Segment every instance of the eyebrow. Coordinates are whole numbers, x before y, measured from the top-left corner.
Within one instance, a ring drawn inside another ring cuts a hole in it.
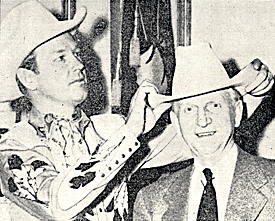
[[[51,54],[61,54],[65,52],[67,50],[65,49],[59,49],[59,50],[51,52]]]
[[[67,49],[61,49],[51,52],[51,54],[61,54],[67,51],[65,50]],[[73,52],[80,51],[80,48],[78,47],[74,47],[72,50]]]

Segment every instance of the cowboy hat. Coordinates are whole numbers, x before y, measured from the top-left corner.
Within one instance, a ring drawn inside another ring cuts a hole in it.
[[[242,70],[239,74],[232,78],[229,77],[221,62],[213,51],[209,43],[201,43],[203,44],[181,47],[177,47],[176,52],[176,67],[174,75],[172,92],[172,96],[167,96],[156,94],[151,94],[149,97],[149,103],[151,107],[156,107],[162,103],[168,103],[201,95],[217,91],[235,87],[239,87],[248,83],[254,79],[255,71],[251,63]]]
[[[39,46],[57,37],[78,27],[83,21],[86,15],[86,8],[83,8],[77,12],[73,20],[63,21],[58,21],[51,12],[47,10],[44,6],[35,0],[31,0],[20,4],[7,14],[1,23],[0,46],[0,71],[1,69],[0,80],[1,84],[0,91],[0,102],[4,102],[13,100],[22,96],[22,94],[17,86],[16,77],[16,71],[27,56]]]

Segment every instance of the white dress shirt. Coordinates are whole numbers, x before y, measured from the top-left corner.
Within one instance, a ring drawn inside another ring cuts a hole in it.
[[[213,176],[213,184],[215,188],[217,197],[218,211],[219,221],[223,221],[225,216],[227,203],[234,172],[235,166],[237,159],[237,147],[234,143],[233,149],[229,150],[228,154],[224,157],[212,167],[206,167],[212,170]],[[206,168],[202,166],[195,160],[194,163],[194,168],[190,183],[189,192],[189,199],[188,206],[189,204],[188,217],[188,221],[194,221],[196,220],[200,202],[206,181],[205,177],[202,171]]]

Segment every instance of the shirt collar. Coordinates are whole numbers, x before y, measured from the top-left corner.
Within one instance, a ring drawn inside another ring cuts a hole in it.
[[[228,177],[228,174],[233,174],[234,172],[237,159],[238,152],[236,143],[233,146],[224,157],[219,160],[214,166],[209,167],[205,167],[199,164],[198,161],[194,160],[194,173],[200,173],[202,177],[202,180],[206,181],[202,171],[206,168],[212,169],[211,170],[215,179],[215,177],[219,177],[219,179],[222,179]]]
[[[82,135],[84,134],[85,129],[88,125],[90,122],[90,120],[84,112],[79,108],[80,116],[79,118],[74,121],[78,124],[78,127]]]
[[[59,117],[52,114],[48,114],[44,116],[39,115],[38,113],[34,113],[32,116],[32,118],[27,117],[27,119],[28,123],[32,125],[37,132],[38,135],[44,137],[45,135],[45,124],[50,122],[55,119],[59,119]],[[71,123],[72,123],[77,126],[77,127],[83,136],[86,127],[87,127],[90,122],[90,120],[87,116],[81,109],[82,108],[77,107],[72,115],[72,118],[70,119],[65,119],[71,121]]]

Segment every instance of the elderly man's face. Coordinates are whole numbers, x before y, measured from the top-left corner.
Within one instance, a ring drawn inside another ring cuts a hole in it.
[[[84,67],[82,63],[79,59],[77,55],[79,50],[76,46],[76,44],[72,38],[71,35],[66,33],[44,44],[36,49],[35,51],[39,74],[37,76],[37,90],[40,96],[45,96],[48,98],[58,102],[71,104],[76,105],[82,102],[86,98],[87,94],[86,83],[87,85],[86,75],[84,71],[83,72]]]
[[[232,137],[235,126],[238,126],[242,113],[242,106],[240,109],[241,101],[236,103],[232,101],[228,90],[213,93],[184,100],[175,103],[175,108],[178,108],[177,113],[182,134],[183,137],[189,146],[194,156],[201,158],[212,156],[217,160],[231,147],[233,143],[233,139]],[[235,106],[239,106],[236,109]]]

